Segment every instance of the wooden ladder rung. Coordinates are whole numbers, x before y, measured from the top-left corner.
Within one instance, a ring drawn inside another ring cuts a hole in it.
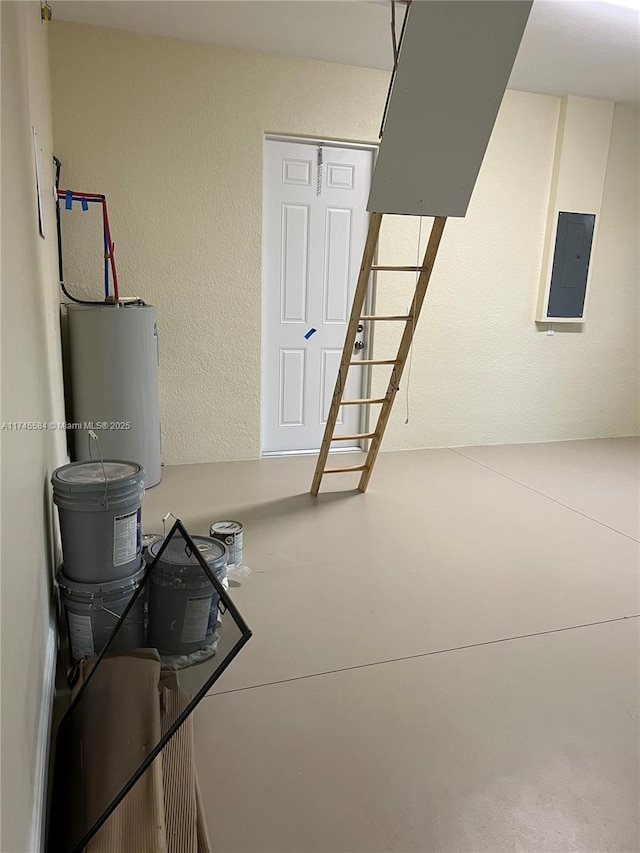
[[[373,438],[377,435],[374,431],[369,433],[348,434],[340,435],[336,435],[332,436],[331,441],[359,440]]]
[[[365,321],[408,321],[412,319],[411,315],[365,315],[360,317],[360,320]]]
[[[350,361],[349,364],[354,366],[363,365],[390,365],[397,364],[399,360],[395,359],[378,360],[374,359],[360,359],[362,360]]]
[[[332,468],[325,468],[323,472],[325,474],[335,473],[354,472],[366,470],[367,466],[365,465],[356,465],[354,466],[348,466]]]
[[[384,403],[387,398],[363,398],[365,399],[342,400],[340,405],[350,405],[369,404]]]
[[[411,272],[415,272],[422,271],[424,267],[418,266],[402,266],[380,265],[375,265],[371,267],[371,271],[388,271]]]

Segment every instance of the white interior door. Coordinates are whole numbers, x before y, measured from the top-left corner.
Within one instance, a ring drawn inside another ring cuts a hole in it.
[[[341,355],[368,227],[367,203],[373,167],[373,151],[322,145],[320,162],[318,145],[270,140],[265,141],[263,237],[262,451],[269,452],[313,450],[320,447]],[[336,433],[348,434],[361,432],[361,406],[341,407]],[[345,396],[354,400],[362,397],[365,368],[353,367],[349,372]],[[354,360],[362,357],[367,348],[363,333],[357,337],[366,347],[354,352]]]

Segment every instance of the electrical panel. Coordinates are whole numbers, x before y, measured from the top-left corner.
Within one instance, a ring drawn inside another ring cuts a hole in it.
[[[546,317],[551,318],[582,319],[584,312],[587,283],[595,224],[595,214],[560,212],[558,216],[549,296],[546,308]]]

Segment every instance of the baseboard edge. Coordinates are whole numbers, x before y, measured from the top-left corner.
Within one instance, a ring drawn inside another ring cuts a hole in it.
[[[55,680],[57,649],[57,633],[55,624],[53,620],[49,626],[45,656],[42,700],[38,730],[36,775],[34,787],[34,800],[30,850],[34,853],[44,853],[47,801],[47,788],[53,703],[55,694]]]

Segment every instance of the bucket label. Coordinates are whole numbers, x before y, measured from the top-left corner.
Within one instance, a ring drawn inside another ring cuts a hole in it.
[[[118,566],[126,564],[134,560],[140,552],[140,520],[141,510],[139,509],[125,515],[114,517],[114,538],[113,565]]]
[[[238,532],[228,537],[225,541],[229,550],[229,565],[241,566],[243,558],[243,530],[239,530]]]
[[[185,610],[181,639],[181,643],[190,643],[202,641],[206,639],[209,622],[209,617],[211,609],[212,595],[188,598]]]
[[[207,628],[207,636],[211,635],[216,629],[218,624],[218,605],[219,599],[217,595],[215,597],[215,604],[212,596],[212,602],[210,610]]]
[[[95,652],[91,617],[72,613],[67,610],[70,640],[73,658],[77,660],[93,655]]]

